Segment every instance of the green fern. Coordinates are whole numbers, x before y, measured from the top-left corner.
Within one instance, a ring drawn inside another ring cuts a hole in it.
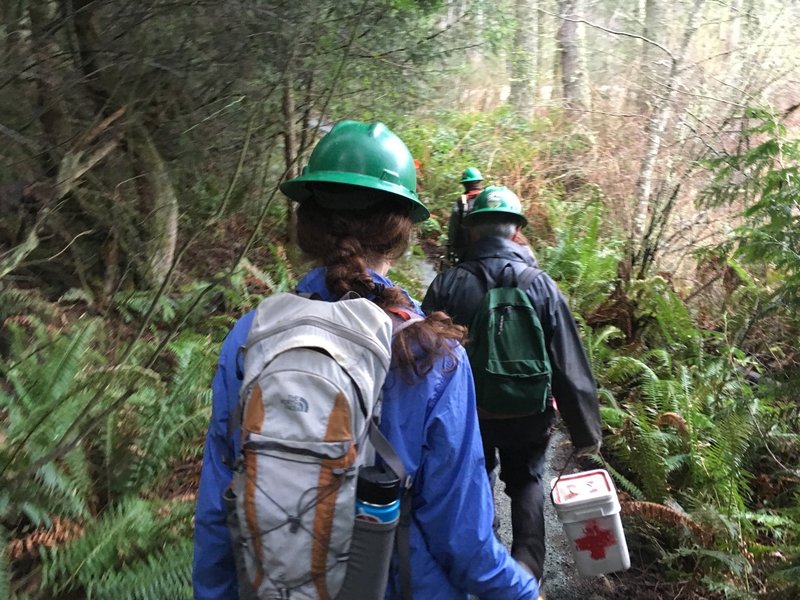
[[[148,558],[163,552],[164,548],[191,538],[191,516],[194,508],[192,503],[176,501],[149,501],[139,498],[128,498],[106,511],[101,518],[87,525],[84,534],[79,538],[59,547],[55,547],[43,552],[43,578],[42,589],[56,594],[83,589],[91,596],[97,590],[99,598],[104,596],[99,592],[109,580],[120,577],[133,566],[131,577],[138,573],[146,578]],[[190,561],[185,551],[174,555],[163,555],[164,561],[163,567],[185,573]],[[141,593],[146,580],[139,579],[140,587],[129,592]]]
[[[193,543],[190,537],[164,545],[163,549],[147,554],[144,558],[123,566],[120,570],[111,572],[91,588],[96,598],[114,600],[162,600],[166,598],[177,600],[190,600],[192,596],[191,574],[193,551]]]
[[[35,289],[19,289],[0,282],[0,323],[4,322],[8,317],[15,315],[32,315],[41,320],[52,320],[58,315],[57,307],[45,299],[40,291]]]
[[[210,381],[216,357],[208,339],[184,334],[169,346],[177,361],[176,376],[170,383],[165,395],[151,396],[142,404],[137,418],[141,421],[138,430],[144,434],[136,443],[135,467],[129,475],[127,482],[131,490],[146,490],[166,474],[168,468],[178,460],[195,456],[202,450],[197,441],[206,429],[209,416],[208,411],[211,401]]]
[[[75,391],[75,380],[88,361],[98,359],[90,349],[98,325],[94,322],[90,322],[77,328],[73,333],[56,338],[43,356],[14,362],[3,371],[10,386],[9,392],[0,391],[0,411],[7,415],[1,430],[6,441],[0,449],[0,479],[7,482],[51,452],[88,399],[87,390]],[[49,513],[70,517],[81,517],[87,514],[90,490],[88,468],[80,449],[65,454],[60,461],[46,463],[37,468],[24,490],[14,485],[4,485],[0,495],[6,495],[8,503],[20,506],[37,523],[47,523],[49,519],[45,515]],[[34,509],[34,501],[40,508]]]
[[[140,365],[152,355],[152,342],[137,342],[126,366],[107,366],[103,331],[95,321],[80,322],[67,331],[50,330],[33,316],[10,324],[9,333],[12,351],[0,369],[8,384],[0,388],[0,434],[5,442],[0,447],[0,517],[3,523],[17,523],[23,532],[35,527],[45,535],[57,516],[79,521],[85,533],[79,538],[42,550],[43,581],[39,594],[44,597],[72,594],[117,598],[123,590],[130,598],[188,597],[193,503],[153,499],[154,495],[176,465],[197,457],[203,447],[198,442],[207,426],[211,380],[218,345],[209,336],[179,335],[152,369]],[[53,452],[77,419],[90,420],[128,392],[127,401],[105,416],[102,427],[61,452]],[[14,597],[8,563],[2,565],[2,597]],[[41,345],[35,353],[26,352],[34,336]],[[33,476],[17,480],[27,469]]]
[[[613,478],[622,489],[629,494],[636,500],[642,501],[646,499],[646,495],[639,487],[599,456],[592,455],[588,457],[591,461],[595,462],[597,466],[606,469]]]
[[[541,251],[542,263],[549,274],[561,284],[575,313],[585,315],[590,313],[605,300],[614,289],[617,265],[621,257],[622,244],[618,239],[605,235],[601,230],[603,207],[596,197],[587,204],[577,202],[572,204],[554,199],[549,202],[550,221],[555,231],[556,244]]]

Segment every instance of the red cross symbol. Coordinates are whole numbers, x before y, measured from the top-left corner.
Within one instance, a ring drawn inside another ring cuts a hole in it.
[[[613,531],[600,528],[595,520],[591,520],[585,525],[583,531],[584,536],[575,540],[576,548],[582,551],[590,551],[590,557],[594,560],[604,559],[606,556],[606,549],[617,544]]]

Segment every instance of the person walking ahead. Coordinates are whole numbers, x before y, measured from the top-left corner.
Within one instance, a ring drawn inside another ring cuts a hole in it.
[[[455,268],[438,275],[429,288],[423,302],[424,312],[445,311],[459,324],[470,326],[482,308],[488,289],[503,285],[520,287],[536,312],[542,336],[543,371],[549,370],[551,389],[575,447],[580,454],[598,451],[601,443],[600,421],[596,385],[572,315],[566,300],[550,277],[539,269],[532,254],[513,240],[526,222],[518,197],[505,187],[487,187],[477,198],[465,221],[469,236],[469,244],[462,263]],[[556,418],[556,410],[545,381],[532,384],[529,395],[522,378],[511,379],[505,393],[486,394],[483,390],[492,388],[481,385],[481,375],[475,362],[482,353],[468,346],[476,379],[478,411],[487,471],[492,482],[499,452],[500,478],[511,501],[512,556],[526,566],[538,580],[542,579],[545,551],[543,470],[546,450]],[[501,311],[496,333],[513,326]],[[477,342],[483,332],[472,329],[468,335]],[[522,347],[532,341],[527,339],[510,347]],[[498,413],[494,407],[503,405],[508,406]],[[515,356],[508,356],[510,365]]]
[[[460,182],[464,188],[464,192],[453,206],[448,224],[448,233],[447,254],[443,263],[441,270],[455,266],[462,258],[467,245],[467,240],[463,220],[471,209],[476,198],[483,189],[483,177],[479,169],[472,167],[467,167],[462,174]]]
[[[538,593],[537,581],[522,569],[492,534],[493,505],[491,491],[485,476],[471,372],[463,347],[458,343],[464,332],[443,314],[433,314],[399,332],[394,338],[391,367],[384,385],[380,429],[396,451],[413,483],[411,490],[410,559],[413,596],[418,600],[466,600],[471,593],[485,600],[534,600]],[[417,197],[413,159],[405,144],[384,125],[342,121],[317,144],[302,175],[281,185],[282,192],[299,203],[297,232],[300,248],[320,265],[301,278],[296,291],[332,303],[351,291],[383,308],[419,312],[407,293],[387,278],[388,267],[407,245],[414,224],[429,218],[429,212]],[[195,598],[204,600],[237,598],[236,567],[222,499],[233,474],[223,459],[233,451],[227,429],[239,399],[242,377],[238,351],[244,344],[254,319],[253,311],[239,319],[224,342],[213,387],[212,416],[205,447],[196,511],[193,576]],[[401,599],[400,577],[395,556],[385,598]]]

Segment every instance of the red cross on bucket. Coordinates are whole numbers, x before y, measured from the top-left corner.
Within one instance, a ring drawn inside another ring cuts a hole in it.
[[[583,551],[590,551],[590,559],[597,560],[606,558],[606,549],[617,544],[613,531],[600,528],[596,521],[592,520],[585,525],[583,531],[584,536],[575,540],[576,549]]]

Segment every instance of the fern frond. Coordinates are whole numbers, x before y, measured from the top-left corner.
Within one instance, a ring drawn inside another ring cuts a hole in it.
[[[611,360],[604,376],[612,383],[622,383],[635,384],[637,380],[650,381],[657,381],[659,376],[644,362],[637,358],[629,356],[619,356]]]
[[[667,554],[666,559],[681,557],[690,557],[698,559],[704,559],[713,563],[715,569],[723,568],[724,570],[737,576],[743,576],[750,572],[752,568],[748,560],[742,555],[729,552],[699,547],[684,547]]]
[[[197,336],[181,336],[169,348],[174,352],[178,362],[177,374],[169,384],[166,394],[156,398],[139,415],[143,435],[136,443],[137,455],[134,467],[128,480],[131,490],[147,488],[160,479],[175,462],[186,458],[197,449],[195,440],[202,436],[208,417],[207,412],[210,376],[213,370],[215,352],[211,351],[209,338]]]
[[[41,527],[24,536],[13,540],[5,546],[7,556],[13,560],[17,560],[23,557],[37,554],[41,548],[48,548],[65,543],[82,535],[83,527],[77,522],[54,518],[50,526],[46,527]]]
[[[0,323],[12,315],[36,315],[41,318],[48,320],[54,319],[58,314],[56,306],[46,300],[40,291],[36,289],[20,289],[0,282]]]
[[[191,569],[192,569],[193,543],[190,537],[164,546],[162,550],[149,554],[145,558],[124,566],[119,570],[112,572],[90,587],[91,592],[101,598],[112,598],[116,600],[161,600],[167,598],[178,600],[191,600],[192,596]]]
[[[128,498],[108,510],[95,522],[86,524],[84,534],[62,546],[56,546],[42,552],[43,566],[43,589],[56,593],[82,589],[90,590],[112,573],[123,571],[125,565],[132,564],[172,543],[191,538],[191,518],[194,508],[193,503],[174,501],[148,501],[138,498]]]
[[[87,497],[91,490],[91,483],[86,478],[85,466],[80,466],[81,472],[78,477],[73,477],[54,462],[43,464],[36,472],[35,479],[41,484],[40,488],[47,498],[46,505],[53,508],[58,507],[58,514],[73,517],[85,517],[88,511],[87,504]]]
[[[642,490],[638,488],[635,484],[610,465],[597,456],[592,455],[588,457],[589,459],[596,463],[598,467],[602,467],[606,469],[620,487],[634,498],[638,500],[642,500],[646,497]]]
[[[769,575],[769,580],[771,583],[778,584],[784,591],[789,590],[795,590],[800,591],[800,559],[790,566],[778,569]]]
[[[622,513],[626,515],[637,516],[649,522],[655,522],[674,527],[684,527],[705,544],[711,543],[712,532],[697,523],[689,516],[663,504],[639,501],[622,501],[620,504]]]

